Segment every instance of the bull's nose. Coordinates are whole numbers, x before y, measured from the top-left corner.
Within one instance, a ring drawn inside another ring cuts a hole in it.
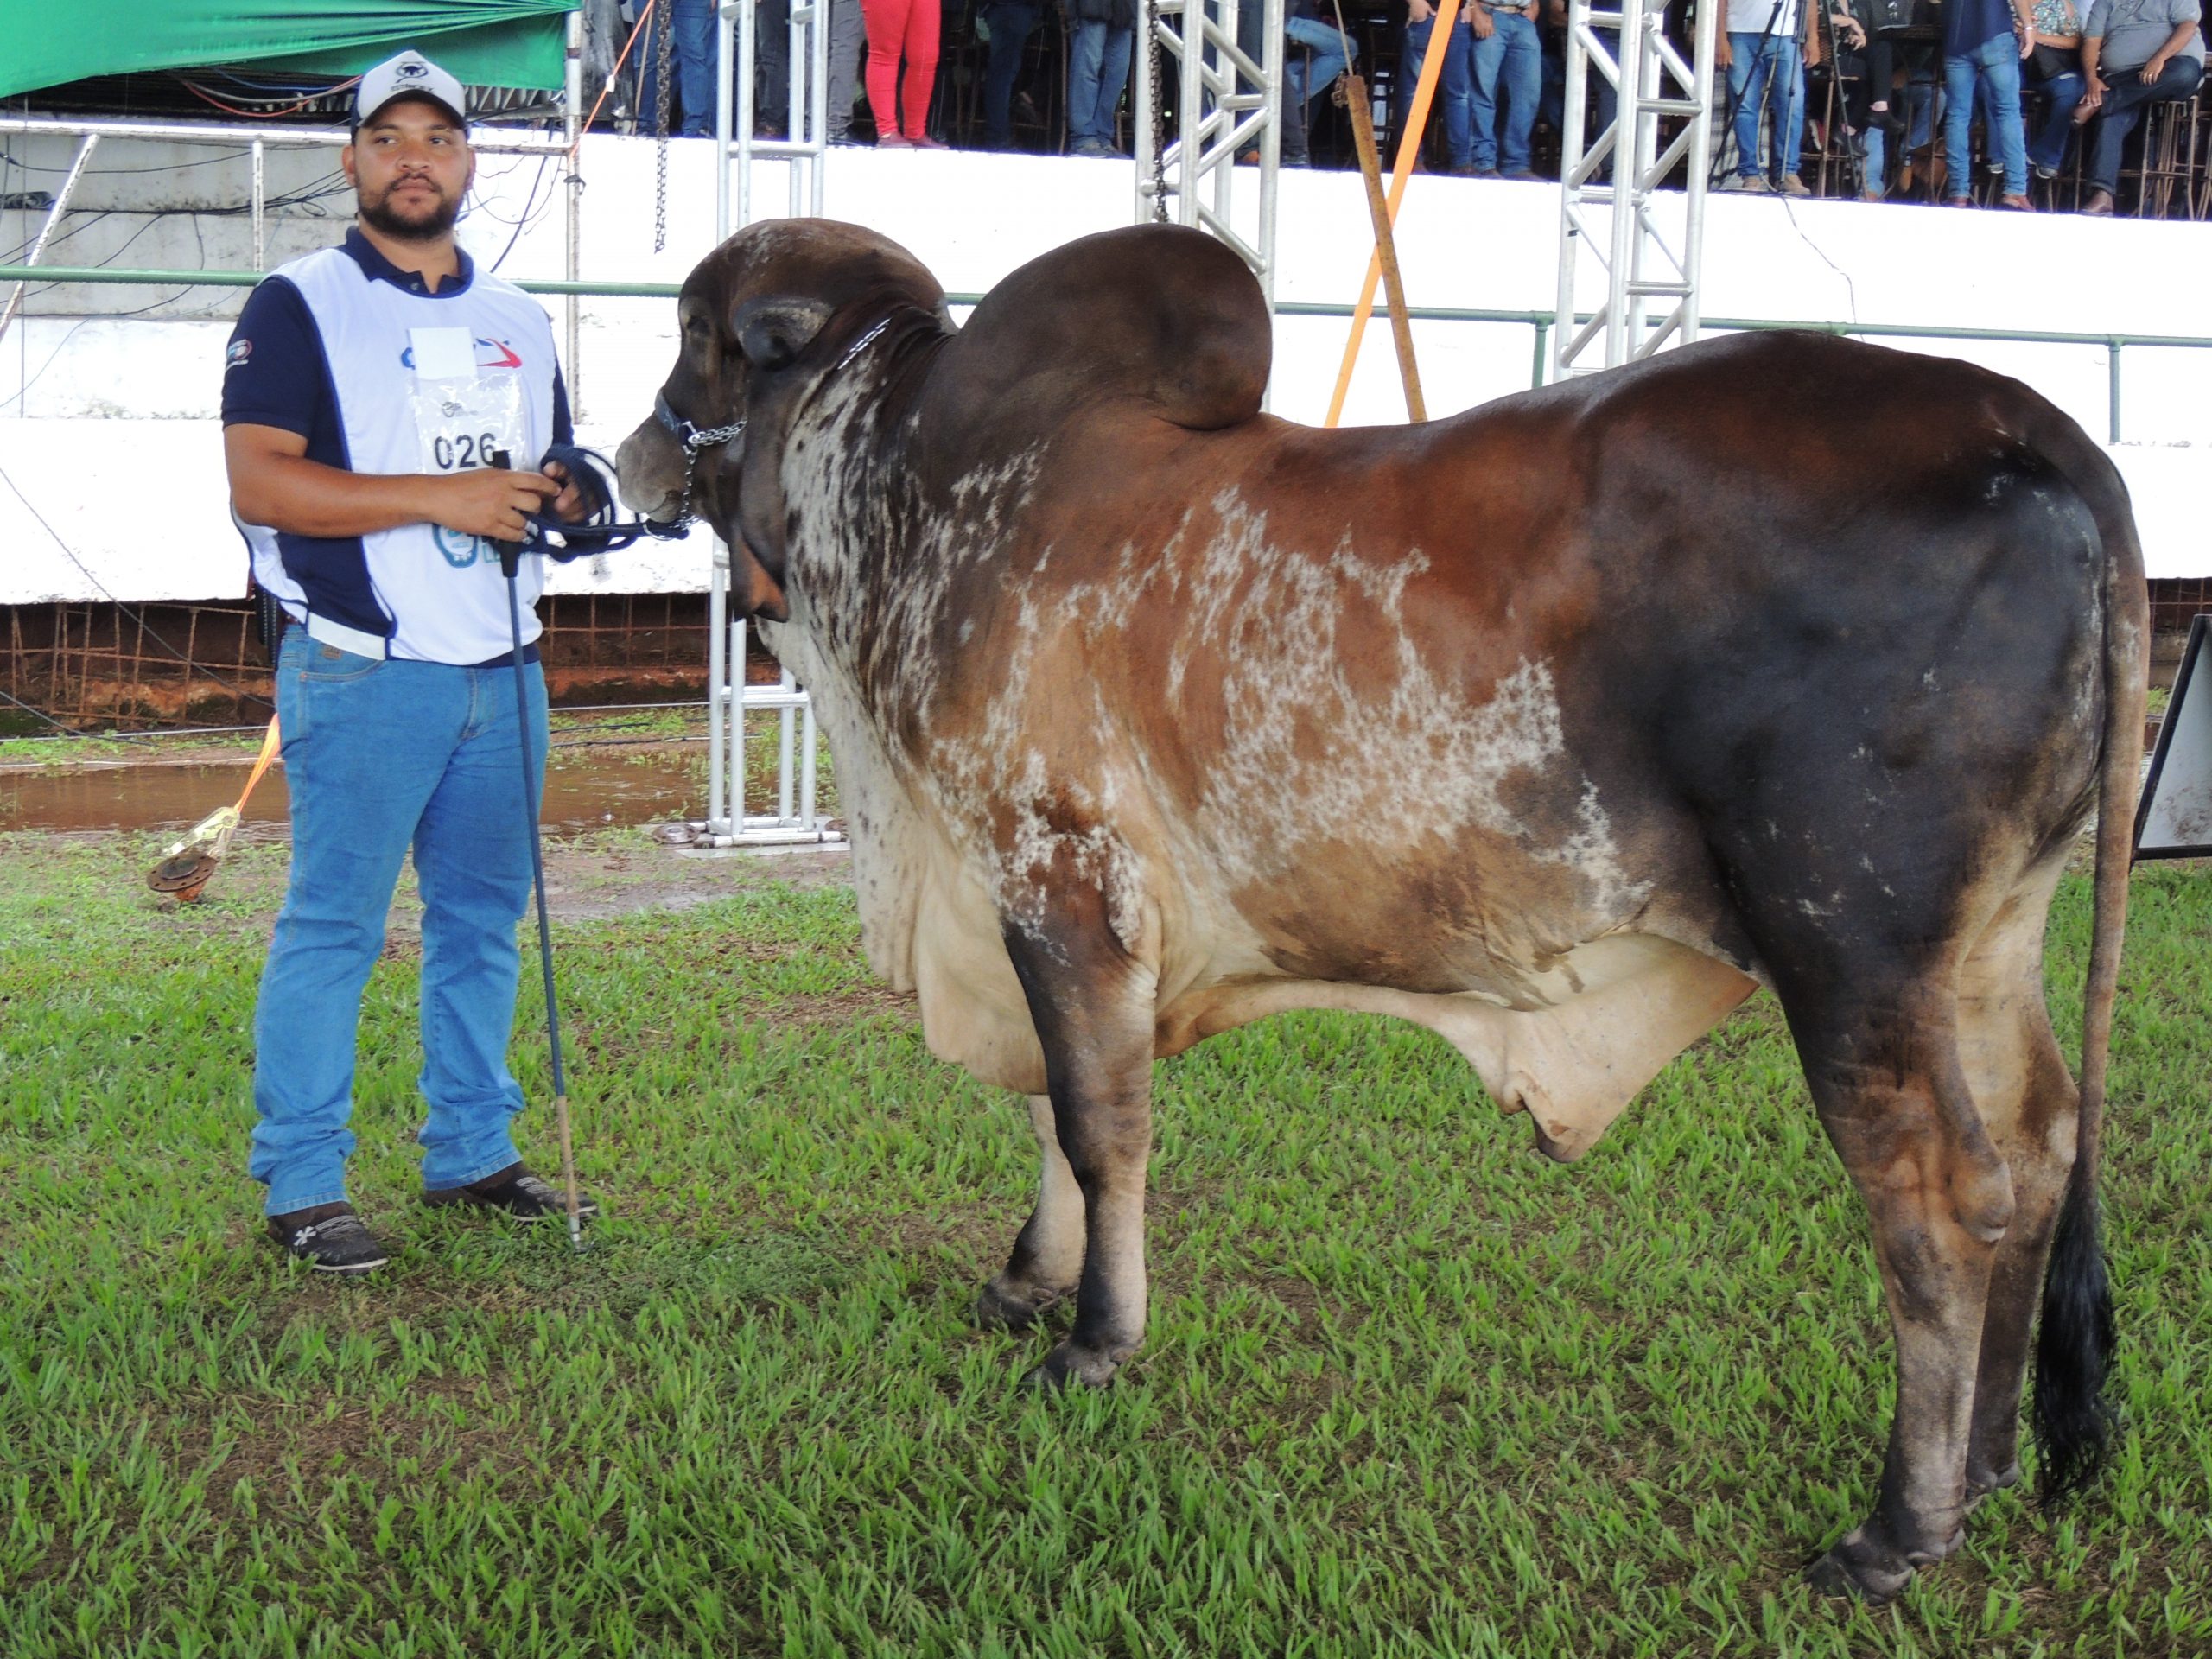
[[[627,508],[645,518],[658,522],[675,518],[683,495],[680,477],[672,476],[669,458],[659,452],[662,447],[651,442],[640,433],[634,433],[620,446],[615,459],[617,494]]]

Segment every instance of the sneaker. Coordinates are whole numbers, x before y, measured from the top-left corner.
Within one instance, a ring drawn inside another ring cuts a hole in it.
[[[2048,182],[2056,178],[2059,169],[2054,166],[2047,166],[2038,163],[2033,165],[2032,171],[2035,178],[2040,181]]]
[[[269,1216],[266,1224],[270,1236],[294,1259],[306,1262],[317,1272],[346,1275],[365,1274],[388,1263],[389,1254],[369,1232],[350,1205],[343,1203]]]
[[[1471,167],[1466,176],[1480,179],[1493,180],[1500,176],[1496,168],[1476,165]]]
[[[1808,198],[1812,193],[1797,175],[1784,175],[1780,181],[1779,194],[1786,197],[1797,198]]]
[[[1508,181],[1541,181],[1540,175],[1527,168],[1505,171],[1500,176]]]
[[[1736,174],[1726,180],[1719,187],[1720,192],[1736,194],[1773,194],[1773,187],[1763,175]]]
[[[518,1162],[481,1179],[461,1187],[426,1190],[422,1196],[425,1204],[434,1206],[462,1206],[497,1211],[522,1220],[533,1221],[550,1217],[565,1217],[568,1212],[565,1194]],[[599,1205],[587,1195],[579,1194],[578,1211],[582,1219],[598,1216]]]

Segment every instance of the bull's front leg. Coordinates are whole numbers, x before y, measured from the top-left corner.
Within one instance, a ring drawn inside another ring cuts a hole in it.
[[[1029,1116],[1039,1144],[1041,1167],[1039,1196],[1033,1212],[1017,1236],[1006,1267],[982,1287],[977,1300],[976,1319],[985,1329],[1024,1330],[1034,1323],[1038,1316],[1076,1290],[1085,1256],[1085,1205],[1082,1190],[1058,1142],[1052,1102],[1049,1095],[1027,1096]]]
[[[1154,1048],[1154,972],[1133,957],[1110,924],[1105,899],[1094,887],[1057,883],[1035,919],[1008,918],[1004,937],[1043,1048],[1049,1091],[1050,1124],[1039,1123],[1047,1167],[1038,1216],[1051,1216],[1036,1243],[1043,1249],[1052,1224],[1064,1219],[1072,1205],[1054,1205],[1052,1185],[1055,1141],[1080,1200],[1082,1230],[1074,1329],[1029,1376],[1030,1382],[1105,1384],[1141,1342],[1147,1308],[1143,1226],[1151,1129],[1150,1084]],[[1025,1267],[1023,1246],[1019,1242],[1009,1274]]]

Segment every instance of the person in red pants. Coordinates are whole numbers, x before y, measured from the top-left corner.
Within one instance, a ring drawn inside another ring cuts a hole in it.
[[[927,135],[926,125],[938,58],[941,22],[938,0],[862,0],[868,44],[867,94],[877,131],[878,147],[944,149],[948,146]]]

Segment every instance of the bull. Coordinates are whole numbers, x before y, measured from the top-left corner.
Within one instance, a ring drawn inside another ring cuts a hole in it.
[[[1269,312],[1237,257],[1200,233],[1154,226],[1088,237],[1015,270],[956,329],[938,283],[901,247],[860,226],[793,219],[745,229],[705,258],[681,289],[679,357],[617,464],[629,504],[663,519],[692,505],[729,547],[734,598],[813,696],[837,766],[868,958],[893,985],[915,990],[932,1052],[1027,1096],[1043,1165],[1035,1208],[977,1303],[984,1325],[1021,1329],[1072,1294],[1073,1324],[1031,1378],[1103,1385],[1142,1340],[1152,1062],[1281,1009],[1328,1007],[1392,1014],[1441,1033],[1553,1158],[1578,1158],[1665,1064],[1762,985],[1783,1007],[1818,1114],[1866,1206],[1896,1341],[1897,1402],[1872,1511],[1808,1569],[1819,1588],[1880,1601],[1959,1547],[1970,1509],[2017,1479],[2019,1406],[2041,1286],[2035,1418],[2049,1493],[2084,1483],[2111,1435],[2102,1388],[2113,1338],[2095,1185],[2145,696],[2147,594],[2125,487],[2077,424],[2024,386],[1969,366],[1802,333],[1736,336],[1414,427],[1314,430],[1261,413],[1272,346]],[[2101,803],[2081,1086],[2068,1074],[2042,989],[2045,916],[2070,849]]]

